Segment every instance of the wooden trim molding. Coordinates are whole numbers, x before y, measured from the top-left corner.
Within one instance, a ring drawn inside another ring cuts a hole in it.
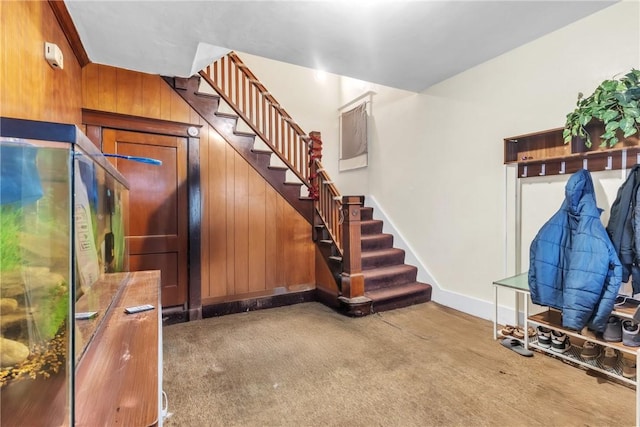
[[[188,302],[188,316],[189,320],[198,320],[202,319],[201,283],[201,233],[202,211],[200,175],[200,155],[199,138],[189,138],[188,143],[188,195],[189,223],[188,227],[189,231],[189,279]]]
[[[68,41],[81,67],[85,66],[91,62],[84,48],[76,28],[63,0],[49,0],[48,2],[54,13],[60,26]]]
[[[86,109],[82,109],[82,120],[85,125],[96,125],[104,128],[108,128],[157,134],[191,138],[195,138],[199,137],[201,125],[140,117],[122,114]]]
[[[278,293],[274,290],[263,291],[246,294],[238,300],[233,296],[212,298],[208,298],[203,301],[202,312],[202,318],[216,317],[225,315],[278,307],[308,302],[316,301],[316,289],[312,286],[300,285],[294,290],[284,288],[280,288]]]

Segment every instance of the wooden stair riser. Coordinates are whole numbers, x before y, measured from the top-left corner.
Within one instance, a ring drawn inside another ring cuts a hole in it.
[[[361,220],[361,235],[381,234],[383,229],[383,221],[377,220]]]
[[[324,240],[319,240],[316,242],[319,249],[324,258],[328,260],[329,258],[330,257],[338,255],[338,253],[335,246],[331,240],[327,239],[322,239]]]
[[[365,290],[366,291],[397,286],[415,282],[417,277],[417,268],[413,266],[403,264],[401,265],[367,270],[363,271]]]
[[[400,264],[404,264],[405,254],[404,250],[393,248],[375,251],[362,251],[362,269],[366,270]]]
[[[367,207],[363,206],[360,211],[361,217],[361,221],[372,220],[373,218],[373,208],[371,207]]]
[[[393,236],[390,234],[380,234],[376,235],[365,235],[361,237],[361,250],[364,251],[381,249],[392,248],[393,246]]]
[[[377,293],[373,292],[365,294],[372,299],[372,312],[381,312],[406,307],[412,305],[428,302],[431,300],[432,291],[432,287],[427,284],[418,283],[407,286],[408,290],[406,292],[396,289],[394,293],[385,294],[384,292]]]

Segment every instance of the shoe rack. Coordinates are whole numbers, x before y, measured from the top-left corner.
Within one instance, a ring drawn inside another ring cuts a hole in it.
[[[585,368],[600,372],[616,380],[634,387],[636,391],[636,425],[640,426],[640,389],[638,382],[638,374],[636,369],[636,376],[632,378],[624,377],[623,372],[623,361],[635,362],[637,368],[640,363],[640,347],[627,346],[620,342],[608,342],[598,338],[594,334],[584,335],[577,331],[569,330],[562,327],[562,316],[560,311],[549,308],[548,310],[528,317],[525,326],[535,327],[540,326],[566,334],[570,339],[571,347],[563,353],[541,346],[538,341],[538,335],[529,338],[529,347],[561,359],[568,361]],[[602,348],[599,357],[592,359],[586,359],[581,356],[582,348],[586,340],[597,344]],[[619,317],[621,320],[632,319],[637,306],[629,305],[624,305],[615,308],[611,315]],[[612,367],[603,366],[602,359],[606,346],[618,351],[618,359]]]
[[[596,338],[595,335],[590,336],[584,335],[578,332],[564,329],[562,325],[561,312],[549,308],[549,310],[529,317],[528,324],[534,327],[541,326],[567,334],[570,338],[571,346],[568,350],[563,353],[558,352],[550,348],[544,347],[539,344],[537,335],[531,338],[529,342],[529,346],[554,356],[574,362],[587,368],[595,370],[619,380],[630,385],[635,386],[637,382],[636,377],[630,378],[625,377],[622,372],[623,362],[623,358],[631,361],[635,360],[638,347],[632,347],[626,346],[621,342],[609,342]],[[600,356],[594,359],[586,359],[581,356],[582,347],[585,341],[593,342],[601,346],[601,352]],[[619,355],[617,362],[610,368],[603,365],[601,360],[604,353],[604,347],[611,347],[618,351]],[[622,317],[620,314],[612,313],[612,315]],[[632,318],[629,314],[626,318]]]
[[[640,389],[638,381],[638,372],[634,378],[628,378],[623,375],[623,360],[633,362],[640,367],[640,347],[627,346],[620,342],[609,342],[597,338],[594,334],[584,335],[579,331],[568,330],[562,327],[562,315],[560,311],[550,308],[543,312],[529,316],[530,294],[528,284],[528,273],[522,273],[514,276],[498,280],[493,282],[494,296],[493,340],[505,337],[516,339],[522,342],[525,349],[532,349],[569,362],[574,365],[600,372],[618,382],[635,387],[636,393],[636,426],[640,426]],[[510,334],[506,335],[502,334],[502,328],[498,324],[499,305],[498,304],[499,288],[512,291],[515,297],[515,315],[513,323],[516,327],[523,323],[521,327],[525,338],[519,338]],[[538,342],[538,335],[529,334],[529,328],[537,329],[538,325],[559,332],[565,333],[570,339],[571,347],[563,353],[541,346]],[[632,319],[638,305],[626,303],[615,307],[611,315],[618,316],[621,320]],[[581,356],[583,345],[587,340],[599,345],[601,349],[600,357],[593,359],[586,359]],[[619,355],[616,363],[612,367],[604,366],[601,360],[606,347],[612,348],[618,351]],[[520,298],[524,299],[524,322],[519,322],[520,304]]]

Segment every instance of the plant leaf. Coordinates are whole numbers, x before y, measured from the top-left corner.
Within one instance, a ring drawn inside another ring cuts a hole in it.
[[[615,133],[611,131],[612,132],[606,132],[599,137],[603,140],[607,140],[615,136]]]
[[[628,104],[633,98],[629,91],[624,91],[626,92],[618,92],[614,94],[615,99],[617,100],[619,104],[624,105]]]
[[[631,127],[630,129],[624,132],[624,138],[627,138],[633,135],[638,131],[635,127]]]
[[[633,125],[634,120],[632,118],[628,118],[624,117],[619,121],[619,128],[623,130],[624,131]]]
[[[625,117],[633,119],[634,118],[640,117],[640,108],[626,107],[623,109],[623,113]]]
[[[604,112],[602,119],[605,123],[610,122],[615,119],[619,116],[619,112],[617,110],[609,109]]]
[[[627,97],[628,96],[630,100],[636,100],[640,99],[640,87],[631,87],[633,88],[629,88],[626,92]]]
[[[589,114],[583,115],[585,116],[580,117],[580,123],[582,126],[586,126],[592,120],[592,116]]]
[[[616,130],[621,127],[620,124],[620,122],[616,121],[610,121],[606,124],[605,129],[606,133],[608,133]]]

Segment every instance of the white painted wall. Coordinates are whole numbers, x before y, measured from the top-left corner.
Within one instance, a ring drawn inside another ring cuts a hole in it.
[[[420,267],[419,278],[435,285],[434,300],[484,318],[491,318],[492,281],[515,272],[515,173],[503,165],[503,138],[563,126],[565,115],[574,108],[577,92],[591,93],[602,80],[640,66],[640,2],[624,1],[440,83],[419,94],[368,84],[328,74],[324,83],[315,82],[312,70],[241,54],[242,58],[304,129],[322,131],[325,151],[323,162],[343,193],[366,194],[396,235],[396,245],[414,250],[408,259]],[[372,138],[367,169],[338,173],[338,131],[337,107],[366,90],[374,90]],[[562,182],[548,183],[544,179],[526,184],[523,203],[532,213],[525,222],[522,246],[527,253],[530,240],[545,219],[558,208],[564,188]],[[599,205],[608,209],[622,176],[604,177]]]

